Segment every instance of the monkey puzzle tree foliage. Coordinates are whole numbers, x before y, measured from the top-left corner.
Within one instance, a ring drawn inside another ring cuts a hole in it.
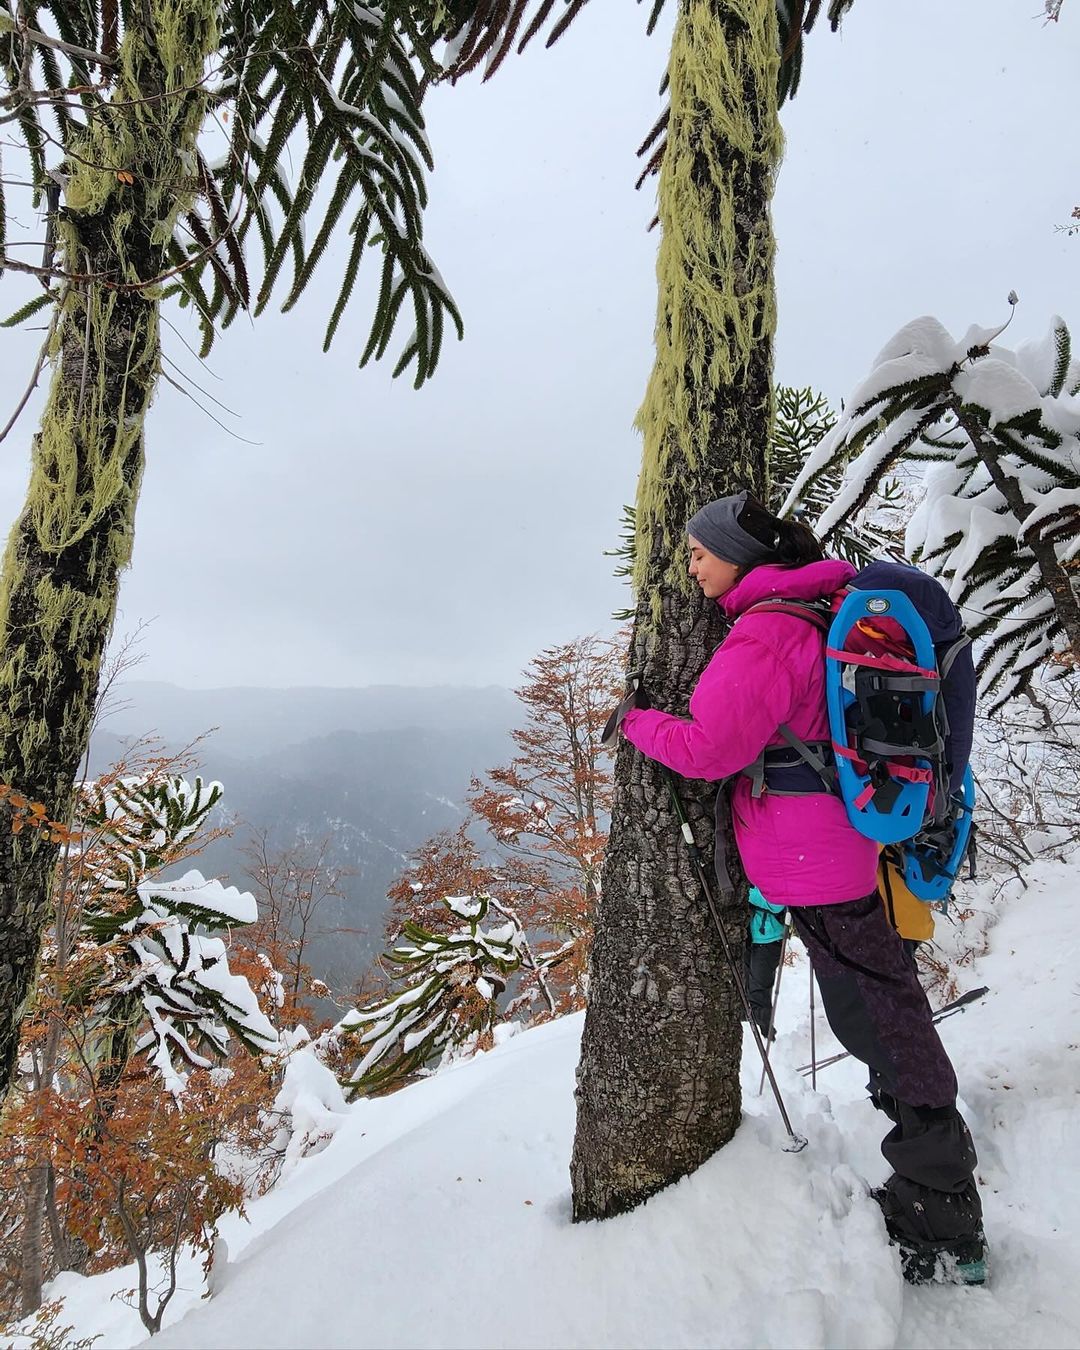
[[[73,832],[66,832],[63,866],[58,870],[33,1002],[20,1042],[20,1068],[0,1130],[0,1152],[22,1191],[17,1221],[0,1198],[2,1223],[20,1227],[20,1310],[26,1314],[39,1307],[43,1280],[55,1269],[87,1270],[94,1258],[94,1197],[108,1208],[98,1185],[117,1162],[117,1146],[135,1148],[141,1138],[123,1139],[132,1082],[153,1078],[158,1096],[172,1095],[179,1108],[193,1074],[207,1073],[237,1044],[256,1058],[279,1050],[278,1033],[259,1007],[247,979],[232,967],[225,940],[256,917],[254,898],[189,871],[174,881],[160,875],[193,857],[216,832],[207,821],[222,792],[220,784],[189,780],[177,771],[177,760],[150,758],[138,764],[116,766],[92,782],[78,785]],[[56,828],[31,810],[16,832]]]
[[[445,896],[442,901],[452,923],[447,931],[436,931],[406,919],[400,941],[384,958],[398,987],[376,1002],[347,1014],[331,1035],[355,1049],[358,1060],[345,1085],[350,1097],[373,1094],[399,1086],[439,1055],[445,1060],[456,1049],[490,1048],[499,1013],[498,1000],[510,977],[522,969],[538,969],[526,935],[516,917],[485,892],[473,895]],[[481,928],[490,907],[504,920],[497,928]]]
[[[460,328],[457,312],[421,242],[425,166],[431,163],[418,103],[436,7],[388,0],[363,6],[326,0],[281,4],[266,0],[0,0],[0,120],[23,141],[24,154],[7,192],[29,173],[34,205],[47,202],[47,238],[40,266],[25,262],[6,231],[0,190],[0,272],[32,275],[44,289],[12,319],[48,311],[48,334],[33,378],[50,363],[51,387],[33,447],[29,495],[9,541],[0,588],[0,778],[62,823],[70,818],[75,771],[85,751],[102,658],[115,613],[119,575],[129,561],[144,454],[144,422],[160,373],[160,305],[171,296],[195,310],[205,345],[242,309],[263,310],[284,284],[286,309],[296,300],[335,235],[348,241],[344,273],[325,339],[332,340],[367,251],[381,263],[381,288],[361,362],[384,355],[403,307],[415,320],[396,370],[412,365],[419,385],[435,368],[447,317]],[[30,992],[59,844],[49,831],[0,833],[0,1096],[10,1083],[23,1007]],[[243,246],[252,233],[262,246],[261,276],[251,279]],[[302,158],[295,186],[290,186],[280,162],[287,145]],[[223,153],[210,161],[208,130]],[[318,222],[309,245],[303,227]]]
[[[720,635],[717,610],[686,584],[685,523],[703,502],[747,487],[764,497],[768,486],[767,448],[772,424],[772,345],[775,317],[770,199],[782,147],[777,105],[798,84],[802,34],[817,19],[821,0],[679,0],[666,84],[671,104],[642,147],[659,173],[659,292],[655,365],[638,421],[646,442],[635,510],[634,666],[643,666],[655,707],[683,713],[693,685]],[[618,755],[610,837],[604,867],[578,1087],[578,1125],[571,1168],[575,1219],[599,1218],[625,1210],[696,1167],[732,1136],[741,1114],[738,1071],[741,1037],[734,993],[657,767],[624,744]],[[541,29],[553,9],[553,0],[456,5],[461,43],[456,74],[485,61],[490,74],[523,31],[519,48]],[[709,850],[715,787],[698,783],[686,789],[687,804],[699,846]],[[741,896],[735,891],[720,900],[733,939],[741,927]],[[562,34],[586,1],[574,0],[550,29],[549,44]],[[834,0],[828,10],[834,29],[852,0]],[[654,0],[649,24],[654,27],[664,0]]]
[[[777,385],[774,391],[774,414],[768,451],[769,489],[767,504],[778,514],[809,458],[838,419],[824,394],[811,388]],[[891,477],[878,483],[872,502],[864,510],[868,518],[845,521],[830,542],[838,555],[861,567],[881,553],[898,547],[900,540],[899,511],[904,501],[902,485]],[[845,464],[842,458],[827,471],[806,484],[788,510],[814,519],[828,507],[842,487]],[[620,559],[614,574],[631,581],[635,571],[636,508],[628,505],[624,506],[620,544],[606,554]],[[622,611],[614,617],[632,619],[633,611]]]
[[[791,497],[818,502],[816,530],[829,543],[872,500],[883,475],[905,464],[920,472],[919,499],[907,528],[906,543],[915,561],[944,580],[976,644],[980,688],[992,711],[1023,690],[1052,653],[1066,651],[1071,663],[1080,657],[1080,589],[1076,578],[1080,541],[1080,369],[1065,322],[1056,317],[1046,338],[1010,349],[998,341],[1004,329],[974,326],[958,341],[930,316],[906,324],[881,350],[868,377],[855,389],[839,422],[822,439],[791,489]],[[823,498],[819,484],[832,478],[834,488]]]

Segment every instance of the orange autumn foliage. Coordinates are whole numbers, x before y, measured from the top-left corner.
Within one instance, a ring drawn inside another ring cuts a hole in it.
[[[108,938],[86,926],[86,919],[125,913],[136,878],[117,886],[116,874],[127,850],[148,862],[138,820],[120,810],[77,831],[60,826],[18,792],[0,787],[0,803],[10,814],[11,828],[53,830],[65,844],[56,878],[53,922],[46,936],[35,998],[23,1025],[18,1075],[0,1122],[0,1321],[32,1311],[41,1301],[41,1282],[59,1269],[75,1269],[87,1274],[134,1261],[139,1268],[139,1310],[148,1329],[155,1329],[169,1297],[177,1253],[187,1243],[208,1257],[218,1216],[242,1205],[245,1191],[259,1185],[271,1126],[263,1114],[276,1092],[269,1068],[242,1050],[218,1068],[193,1069],[179,1098],[171,1096],[145,1053],[136,1052],[137,1031],[103,1014],[131,957],[124,933]],[[117,765],[97,780],[92,791],[118,798],[113,789],[127,780],[166,780],[188,766],[182,757],[146,756]],[[170,868],[196,854],[221,831],[205,827],[189,837],[179,834],[153,864]],[[246,1158],[247,1175],[218,1167],[223,1145],[231,1161]],[[155,1294],[153,1254],[165,1262],[165,1286]]]
[[[526,669],[526,682],[515,691],[525,710],[525,724],[510,734],[518,752],[510,762],[473,781],[469,797],[470,816],[457,830],[438,833],[413,855],[410,868],[388,892],[393,904],[388,935],[392,940],[405,918],[441,932],[454,920],[442,903],[443,896],[491,893],[533,936],[537,959],[544,967],[560,1013],[583,1007],[587,964],[612,797],[612,757],[599,743],[610,708],[619,700],[627,645],[625,632],[609,639],[591,636],[544,650]],[[530,995],[528,975],[524,976],[524,993]]]
[[[188,1243],[209,1263],[217,1220],[228,1210],[243,1210],[245,1194],[259,1181],[259,1154],[269,1130],[261,1113],[273,1093],[267,1072],[248,1056],[241,1055],[218,1068],[193,1072],[179,1101],[163,1091],[159,1077],[144,1064],[133,1064],[106,1102],[49,1087],[15,1098],[4,1115],[0,1136],[0,1194],[19,1190],[37,1168],[49,1168],[56,1211],[63,1219],[64,1240],[82,1243],[89,1254],[83,1270],[88,1275],[134,1261],[140,1269],[140,1311],[148,1328],[154,1330],[171,1295],[178,1253]],[[220,1171],[217,1154],[224,1144],[232,1155],[250,1157],[250,1174]],[[152,1253],[161,1259],[171,1279],[155,1293],[148,1263]]]

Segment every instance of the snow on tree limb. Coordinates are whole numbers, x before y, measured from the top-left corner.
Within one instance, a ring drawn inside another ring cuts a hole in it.
[[[182,1093],[189,1067],[205,1067],[224,1054],[233,1035],[252,1053],[271,1053],[278,1048],[278,1033],[263,1012],[247,979],[230,971],[225,943],[211,933],[255,922],[257,911],[254,897],[190,870],[174,881],[155,875],[184,856],[222,794],[221,785],[171,774],[161,778],[150,774],[82,784],[79,797],[79,817],[85,884],[82,924],[107,956],[103,984],[87,993],[106,1025],[141,1024],[133,1053],[146,1053],[172,1093]]]
[[[1055,315],[1046,338],[1010,349],[998,342],[1002,330],[974,326],[957,342],[937,320],[926,316],[906,325],[883,347],[871,371],[854,392],[843,415],[809,455],[782,508],[789,512],[825,474],[843,472],[840,489],[814,522],[819,536],[829,541],[868,503],[884,475],[897,464],[932,461],[922,471],[922,498],[907,528],[906,547],[912,559],[945,581],[978,644],[981,689],[998,704],[1024,687],[1038,664],[1067,644],[1080,655],[1080,597],[1075,579],[1080,540],[1080,363],[1072,357],[1068,327]]]
[[[331,1034],[338,1040],[353,1038],[360,1057],[345,1086],[350,1096],[365,1095],[397,1086],[440,1055],[445,1062],[460,1048],[478,1047],[493,1037],[498,1001],[510,978],[532,958],[521,924],[498,906],[494,906],[508,921],[499,927],[486,930],[480,927],[493,903],[489,895],[482,893],[472,896],[450,896],[443,901],[449,912],[465,919],[467,925],[449,933],[434,932],[408,920],[403,930],[407,942],[396,946],[386,957],[405,987],[379,1001],[348,1014]]]

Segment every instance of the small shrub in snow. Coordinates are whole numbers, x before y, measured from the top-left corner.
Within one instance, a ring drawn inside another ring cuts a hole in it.
[[[37,1309],[29,1325],[16,1330],[11,1327],[1,1329],[10,1339],[7,1350],[90,1350],[102,1337],[101,1333],[85,1337],[75,1337],[74,1326],[61,1324],[59,1320],[64,1308],[63,1299],[55,1299],[44,1303]]]
[[[299,1045],[287,1060],[283,1081],[272,1108],[271,1118],[279,1123],[277,1132],[270,1145],[270,1152],[281,1160],[281,1165],[275,1180],[293,1170],[301,1158],[323,1151],[346,1117],[349,1108],[338,1080],[310,1047]]]
[[[443,902],[452,915],[466,923],[449,932],[434,932],[408,920],[402,930],[407,942],[394,948],[385,958],[401,988],[384,999],[348,1015],[334,1031],[342,1043],[354,1045],[360,1060],[346,1083],[351,1098],[396,1087],[438,1057],[448,1062],[456,1049],[470,1051],[492,1045],[499,998],[510,976],[522,968],[527,946],[524,930],[512,917],[492,929],[481,928],[492,902],[487,894],[446,898]]]
[[[528,664],[523,685],[515,691],[525,713],[523,723],[510,733],[518,753],[508,762],[473,780],[468,800],[469,817],[457,831],[439,833],[414,854],[411,868],[388,892],[395,904],[390,938],[397,940],[397,921],[407,919],[438,932],[457,922],[441,902],[444,895],[498,894],[502,903],[493,907],[517,918],[529,935],[546,978],[526,981],[538,1015],[563,1013],[585,1006],[587,967],[613,792],[612,755],[599,741],[611,706],[620,699],[626,658],[626,634],[611,637],[589,636],[544,650]]]

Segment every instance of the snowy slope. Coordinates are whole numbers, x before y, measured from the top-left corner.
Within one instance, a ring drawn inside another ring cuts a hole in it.
[[[1032,869],[1029,889],[1005,908],[986,954],[965,977],[992,990],[982,1002],[942,1024],[978,1149],[993,1272],[989,1287],[912,1289],[904,1285],[867,1188],[886,1174],[877,1147],[884,1123],[863,1098],[861,1068],[846,1062],[821,1072],[817,1094],[795,1070],[808,1056],[807,977],[800,964],[786,972],[776,1062],[790,1113],[811,1144],[800,1156],[782,1153],[783,1134],[767,1095],[759,1098],[752,1049],[743,1062],[746,1117],[734,1141],[697,1172],[630,1215],[601,1224],[570,1225],[568,1164],[573,1128],[573,1079],[582,1019],[574,1017],[513,1038],[489,1053],[388,1098],[357,1104],[325,1152],[302,1162],[274,1192],[251,1206],[250,1225],[231,1220],[225,1231],[232,1259],[215,1273],[219,1288],[208,1302],[193,1263],[154,1347],[827,1347],[1072,1347],[1080,1344],[1080,1026],[1080,866],[1044,863]],[[82,1335],[102,1332],[105,1347],[125,1347],[142,1339],[138,1319],[109,1295],[134,1283],[131,1270],[52,1286],[68,1298],[61,1320]],[[818,1054],[835,1046],[819,1021]]]

